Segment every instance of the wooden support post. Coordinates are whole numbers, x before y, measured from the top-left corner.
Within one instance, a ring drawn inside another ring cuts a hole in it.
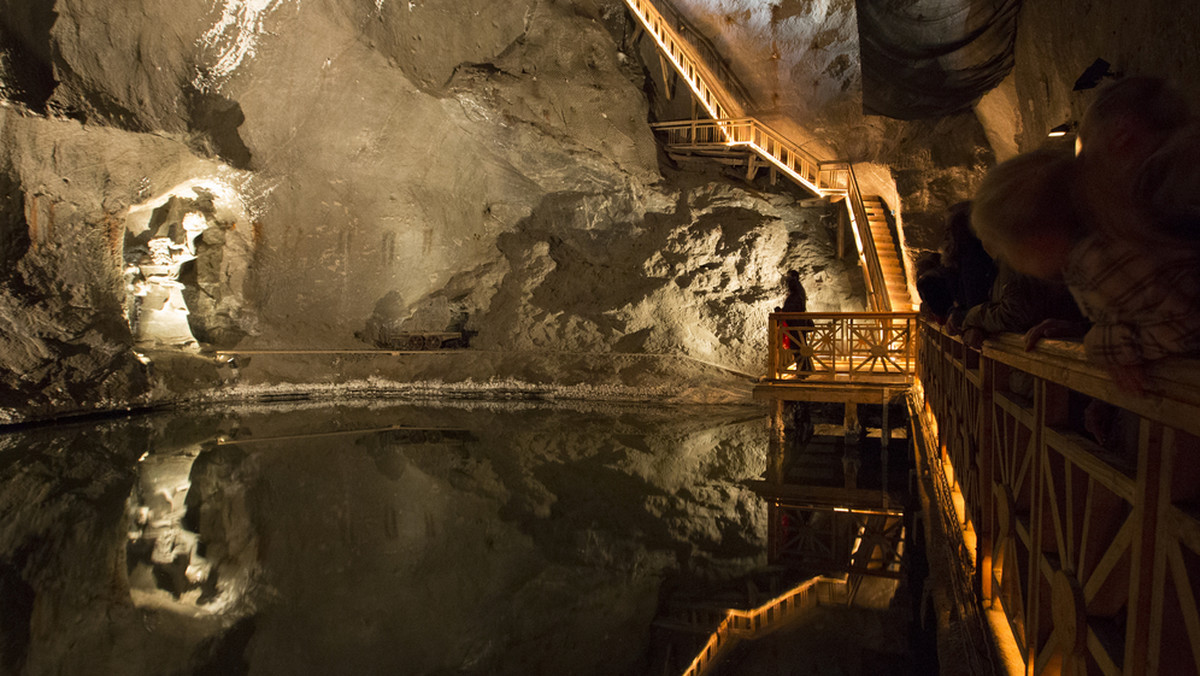
[[[771,165],[770,172],[770,183],[773,187],[777,184],[778,178],[778,172],[777,168],[773,165]]]
[[[756,175],[758,166],[757,163],[758,157],[753,153],[749,153],[748,166],[746,178],[747,181],[753,181]]]
[[[888,496],[888,448],[890,440],[889,415],[890,397],[890,390],[885,386],[882,390],[881,435],[881,486],[884,507],[890,507]]]
[[[981,390],[978,417],[978,436],[976,442],[979,455],[977,464],[979,475],[979,502],[982,512],[976,516],[976,528],[979,552],[977,559],[978,572],[981,582],[981,598],[989,604],[993,597],[992,582],[992,570],[995,545],[992,525],[996,496],[993,490],[995,456],[992,427],[993,417],[993,392],[997,362],[981,356],[980,365]]]
[[[668,63],[666,56],[660,51],[659,54],[659,59],[664,87],[665,98],[669,101],[673,100],[674,88],[672,78],[673,71]]]
[[[629,51],[635,51],[638,47],[641,39],[645,32],[644,26],[638,18],[631,15],[631,20],[633,21],[635,28],[630,40],[631,48]]]
[[[1162,424],[1143,419],[1140,425],[1133,519],[1137,525],[1132,549],[1125,651],[1125,675],[1158,674],[1159,653],[1151,650],[1150,636],[1161,634],[1161,619],[1164,588],[1155,578],[1157,559],[1164,557],[1163,546],[1169,539],[1158,531],[1168,504],[1171,481],[1170,469],[1173,464],[1174,430],[1164,428]]]

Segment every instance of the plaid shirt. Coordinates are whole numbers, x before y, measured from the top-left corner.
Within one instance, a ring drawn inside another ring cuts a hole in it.
[[[1200,353],[1200,253],[1185,246],[1142,248],[1131,242],[1093,234],[1080,241],[1071,251],[1064,275],[1066,283],[1082,311],[1094,324],[1083,341],[1089,359],[1103,365],[1134,365],[1168,356]]]

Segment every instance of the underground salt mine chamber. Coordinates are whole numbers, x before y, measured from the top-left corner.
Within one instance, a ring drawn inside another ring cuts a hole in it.
[[[941,257],[948,211],[974,195],[992,164],[1045,145],[1070,149],[1099,90],[1131,75],[1168,78],[1195,104],[1199,10],[1182,3],[785,2],[348,0],[335,6],[296,2],[48,3],[9,0],[0,22],[0,674],[795,674],[1198,673],[1197,554],[1189,451],[1197,435],[1193,368],[1173,364],[1154,371],[1154,406],[1121,393],[1068,342],[1029,352],[1002,336],[976,350],[918,315],[917,265]]]

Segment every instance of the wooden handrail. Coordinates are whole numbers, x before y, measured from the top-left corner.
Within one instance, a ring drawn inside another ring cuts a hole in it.
[[[851,164],[845,163],[847,178],[847,206],[856,236],[862,242],[857,242],[866,267],[866,280],[869,297],[872,301],[874,311],[890,311],[894,309],[891,302],[873,234],[870,227],[859,185]]]
[[[1150,367],[1148,390],[1140,395],[1121,390],[1102,369],[1087,360],[1081,344],[1047,340],[1027,352],[1019,335],[1004,335],[988,340],[976,351],[934,325],[922,324],[913,410],[923,432],[917,436],[919,456],[942,486],[939,511],[951,512],[950,527],[961,532],[959,555],[985,605],[998,612],[987,614],[1001,651],[1025,662],[1017,672],[1041,674],[1051,664],[1067,673],[1200,673],[1200,590],[1194,572],[1200,553],[1200,473],[1200,359],[1167,359]],[[1117,425],[1106,432],[1097,422]]]
[[[650,0],[625,0],[627,6],[687,83],[699,103],[713,119],[740,117],[742,110],[723,87],[717,84],[720,80],[696,54],[691,46]]]
[[[843,175],[848,170],[841,166],[836,170],[829,170],[813,155],[768,126],[753,118],[676,121],[652,124],[652,128],[665,136],[668,145],[680,147],[708,148],[717,147],[743,147],[751,150],[804,187],[818,195],[845,194],[845,189],[838,187],[847,181]]]
[[[655,10],[669,20],[670,25],[675,26],[678,36],[691,46],[695,55],[717,79],[726,90],[732,100],[748,103],[753,99],[730,66],[727,60],[723,58],[709,39],[690,24],[688,20],[668,2],[650,0]]]

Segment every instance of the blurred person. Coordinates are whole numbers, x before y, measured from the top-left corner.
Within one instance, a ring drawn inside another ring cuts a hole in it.
[[[1145,364],[1168,356],[1200,353],[1200,259],[1193,248],[1155,244],[1128,232],[1088,224],[1077,200],[1087,201],[1086,179],[1081,179],[1081,162],[1060,151],[1042,150],[1020,155],[992,168],[979,189],[972,210],[972,224],[988,252],[1007,262],[1017,272],[1048,280],[1064,280],[1084,315],[1094,323],[1083,338],[1088,359],[1108,369],[1117,385],[1138,393],[1146,388]],[[1041,337],[1056,337],[1061,325],[1043,323],[1027,332],[1027,347],[1031,349]]]
[[[1153,243],[1200,240],[1200,166],[1196,160],[1200,151],[1200,128],[1186,99],[1181,92],[1163,79],[1149,77],[1127,77],[1103,88],[1084,114],[1078,134],[1078,153],[1080,164],[1081,211],[1091,227],[1118,238]]]
[[[787,293],[782,307],[777,307],[776,312],[801,313],[807,312],[807,294],[800,280],[798,270],[790,270],[785,275],[784,282]],[[796,331],[801,343],[793,346],[793,340],[787,329],[789,322],[781,321],[783,347],[792,351],[794,358],[794,362],[798,371],[812,371],[812,357],[800,357],[801,346],[807,343],[807,331]],[[815,323],[809,318],[797,320],[790,320],[790,326],[803,327],[814,327]]]
[[[985,339],[996,334],[1006,332],[1023,334],[1048,319],[1057,320],[1073,327],[1076,334],[1082,336],[1086,327],[1086,322],[1075,301],[1065,284],[1018,273],[1007,262],[1000,261],[989,301],[971,307],[965,314],[961,324],[964,342],[978,350]]]

